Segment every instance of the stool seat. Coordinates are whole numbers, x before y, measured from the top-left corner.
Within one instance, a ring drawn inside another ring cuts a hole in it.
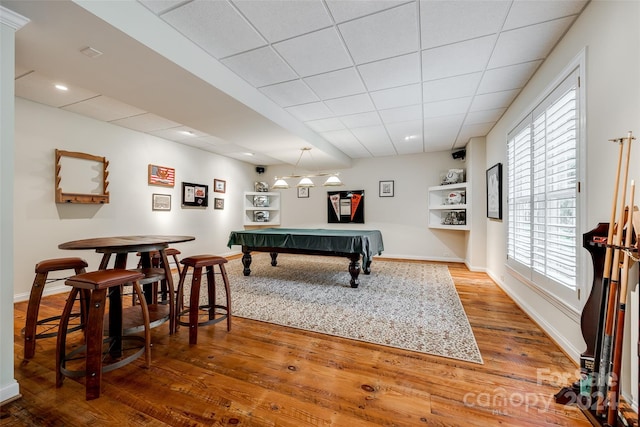
[[[38,319],[40,306],[45,285],[52,282],[66,279],[68,277],[52,279],[49,278],[49,273],[54,271],[73,270],[75,274],[79,274],[84,273],[89,264],[84,259],[76,257],[60,258],[46,259],[39,262],[35,266],[35,271],[36,275],[30,292],[30,296],[28,304],[25,326],[23,330],[24,336],[24,359],[30,359],[35,355],[36,343],[36,339],[55,337],[58,333],[57,328],[52,325],[52,321],[56,323],[60,319],[59,315]],[[77,325],[70,326],[70,332],[83,328],[82,320]],[[82,319],[84,308],[80,306],[80,313],[74,313],[71,317]],[[38,333],[38,327],[42,325],[46,325],[46,329]]]
[[[186,257],[181,260],[183,267],[178,286],[177,308],[177,325],[189,326],[189,342],[191,346],[197,344],[197,327],[220,322],[225,319],[227,320],[227,331],[231,331],[231,299],[229,283],[224,264],[228,262],[226,258],[214,255],[205,254]],[[219,273],[223,280],[226,299],[225,306],[216,302],[216,286],[214,268],[217,264]],[[184,285],[189,268],[193,269],[189,301],[188,309],[183,309],[183,303]],[[202,271],[203,267],[206,271],[208,298],[208,304],[200,305],[200,290]],[[207,315],[208,319],[204,321],[199,321],[199,316],[201,311]],[[181,317],[188,315],[188,321],[180,321]]]
[[[142,355],[146,354],[146,367],[150,366],[151,357],[150,350],[151,343],[149,311],[139,281],[144,279],[145,275],[139,271],[118,269],[109,269],[80,274],[67,279],[65,285],[73,287],[60,320],[56,357],[56,386],[61,387],[65,376],[75,377],[85,376],[86,400],[99,398],[102,374],[129,364]],[[83,290],[87,291],[89,299],[85,330],[85,344],[66,354],[66,328],[75,296]],[[132,285],[139,299],[144,326],[144,337],[134,336],[122,336],[122,300],[121,287],[128,284]],[[143,342],[139,349],[127,357],[123,353],[122,341],[132,341]],[[67,369],[67,362],[77,359],[77,355],[84,352],[85,370]],[[104,318],[107,302],[107,294],[109,298],[109,338],[103,340],[104,326]],[[103,363],[103,344],[108,342],[109,354],[113,359],[112,363]]]

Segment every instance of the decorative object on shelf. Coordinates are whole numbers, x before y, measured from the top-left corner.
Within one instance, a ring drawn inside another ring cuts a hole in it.
[[[253,198],[253,206],[258,207],[269,207],[269,197],[265,195],[255,195]]]
[[[225,209],[224,208],[224,199],[222,198],[214,198],[214,209],[221,210]]]
[[[107,189],[109,182],[107,179],[109,173],[107,169],[109,164],[105,157],[97,156],[79,152],[74,152],[56,149],[55,152],[55,199],[56,203],[67,203],[100,204],[109,203],[109,193]],[[100,193],[95,192],[95,185],[96,181],[101,183]],[[65,167],[65,180],[61,175],[63,163]],[[96,178],[96,169],[101,171]],[[62,185],[64,185],[66,191],[63,190]]]
[[[275,177],[275,182],[271,189],[288,189],[290,184],[285,180],[292,179],[301,179],[295,187],[314,187],[315,185],[311,178],[325,177],[328,179],[321,185],[331,187],[344,185],[338,177],[339,173],[327,173],[305,174],[303,175],[295,173],[301,161],[304,154],[308,152],[311,157],[311,147],[303,147],[301,151],[300,155],[294,166],[294,171],[288,176]]]
[[[394,181],[392,180],[389,180],[385,181],[379,181],[379,197],[394,197]]]
[[[502,164],[498,163],[486,171],[487,195],[487,217],[494,219],[502,219]]]
[[[154,185],[170,187],[174,187],[175,183],[175,169],[167,167],[150,164],[148,166],[148,185]]]
[[[167,194],[158,194],[154,193],[152,196],[152,211],[171,211],[171,195]]]
[[[450,205],[456,205],[465,204],[466,202],[466,192],[464,191],[452,191],[450,192],[449,192],[446,199],[445,200],[445,204]]]
[[[309,187],[298,187],[297,190],[297,197],[300,198],[309,198],[309,191],[310,191]]]
[[[196,184],[184,182],[182,184],[182,206],[197,207],[208,207],[208,186],[206,185]]]
[[[223,193],[227,192],[226,191],[226,181],[218,179],[214,179],[214,192]]]
[[[267,182],[261,181],[256,181],[254,184],[254,191],[257,192],[269,192],[269,185]]]
[[[451,169],[447,172],[441,176],[441,184],[444,185],[455,184],[465,182],[465,173],[464,169]]]
[[[442,219],[442,225],[466,225],[466,211],[462,210],[457,211],[449,211],[445,213]]]
[[[254,221],[257,222],[269,222],[270,215],[269,211],[255,211],[254,214]]]
[[[364,190],[359,190],[355,191],[348,191],[328,192],[327,194],[328,206],[328,223],[364,223]]]

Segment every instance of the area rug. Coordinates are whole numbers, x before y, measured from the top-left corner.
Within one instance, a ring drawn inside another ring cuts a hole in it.
[[[372,343],[476,363],[483,363],[475,338],[447,267],[437,264],[385,261],[373,261],[371,275],[359,274],[359,288],[350,288],[347,258],[279,254],[277,267],[271,267],[268,253],[253,254],[250,276],[243,276],[241,259],[230,260],[226,268],[230,281],[233,315],[245,318]]]

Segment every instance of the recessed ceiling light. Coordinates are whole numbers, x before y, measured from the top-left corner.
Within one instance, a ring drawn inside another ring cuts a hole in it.
[[[189,136],[195,136],[195,132],[186,130],[185,131],[181,131],[181,133],[182,133]]]
[[[256,154],[249,152],[245,152],[244,155],[249,156],[253,156]]]
[[[63,91],[67,91],[68,89],[68,87],[64,85],[60,84],[56,84],[55,87],[57,89]]]
[[[404,140],[407,141],[413,140],[418,138],[418,135],[408,135],[410,136],[405,136]]]
[[[91,58],[94,58],[99,56],[103,54],[100,50],[99,52],[98,50],[91,47],[87,47],[83,49],[80,52],[87,56]]]

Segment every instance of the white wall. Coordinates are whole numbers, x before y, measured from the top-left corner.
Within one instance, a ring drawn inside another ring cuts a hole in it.
[[[53,257],[80,256],[86,258],[92,268],[98,268],[100,256],[92,251],[67,251],[57,249],[58,244],[66,241],[99,236],[158,234],[191,235],[196,236],[196,241],[174,245],[184,254],[207,253],[226,255],[232,252],[226,245],[230,229],[242,229],[242,191],[252,188],[254,169],[252,165],[158,138],[22,99],[16,98],[15,130],[16,134],[14,224],[15,241],[14,258],[15,279],[14,290],[16,300],[27,299],[34,276],[34,265],[40,260]],[[108,161],[110,203],[103,205],[81,204],[56,204],[54,200],[54,152],[56,148],[71,151],[77,151],[105,157]],[[207,209],[181,207],[181,185],[183,181],[209,185],[209,205]],[[176,173],[176,184],[173,188],[147,185],[147,172],[149,163],[174,168]],[[152,193],[170,194],[172,198],[172,211],[151,211]],[[213,178],[226,180],[226,193],[213,193]],[[213,210],[213,197],[225,198],[225,210]],[[48,294],[65,287],[60,281],[48,287]],[[133,259],[129,266],[134,266],[138,259]]]
[[[451,168],[467,168],[468,163],[453,159],[449,151],[434,153],[354,160],[351,169],[340,171],[340,178],[345,186],[330,188],[321,186],[322,180],[316,178],[316,187],[310,189],[309,198],[298,198],[294,180],[290,181],[291,189],[281,191],[281,226],[286,227],[350,228],[382,230],[385,250],[381,256],[414,259],[461,261],[466,260],[466,236],[470,232],[434,229],[428,229],[427,190],[430,186],[440,185],[440,174]],[[327,191],[365,190],[365,224],[328,224],[327,219]],[[274,176],[288,175],[294,172],[291,166],[268,167],[261,179],[273,184]],[[379,181],[394,180],[394,197],[379,197]],[[297,169],[297,173],[306,172]]]
[[[586,198],[585,227],[581,234],[593,228],[600,222],[609,222],[618,152],[617,146],[607,141],[612,138],[623,137],[631,130],[640,137],[640,34],[637,23],[640,13],[640,1],[592,1],[502,118],[487,137],[487,167],[499,162],[506,164],[506,135],[540,95],[581,50],[587,48],[586,67],[586,112],[587,134],[586,168],[588,175],[582,186],[582,195]],[[505,266],[506,252],[506,223],[487,221],[487,235],[493,238],[487,242],[487,268],[491,276],[577,361],[585,347],[580,328],[578,312],[553,305],[508,271]],[[585,249],[581,254],[587,275],[581,284],[587,292],[583,292],[582,303],[586,301],[592,281],[591,259]],[[630,178],[638,180],[640,172],[636,165],[640,164],[640,148],[636,140],[633,149]]]

